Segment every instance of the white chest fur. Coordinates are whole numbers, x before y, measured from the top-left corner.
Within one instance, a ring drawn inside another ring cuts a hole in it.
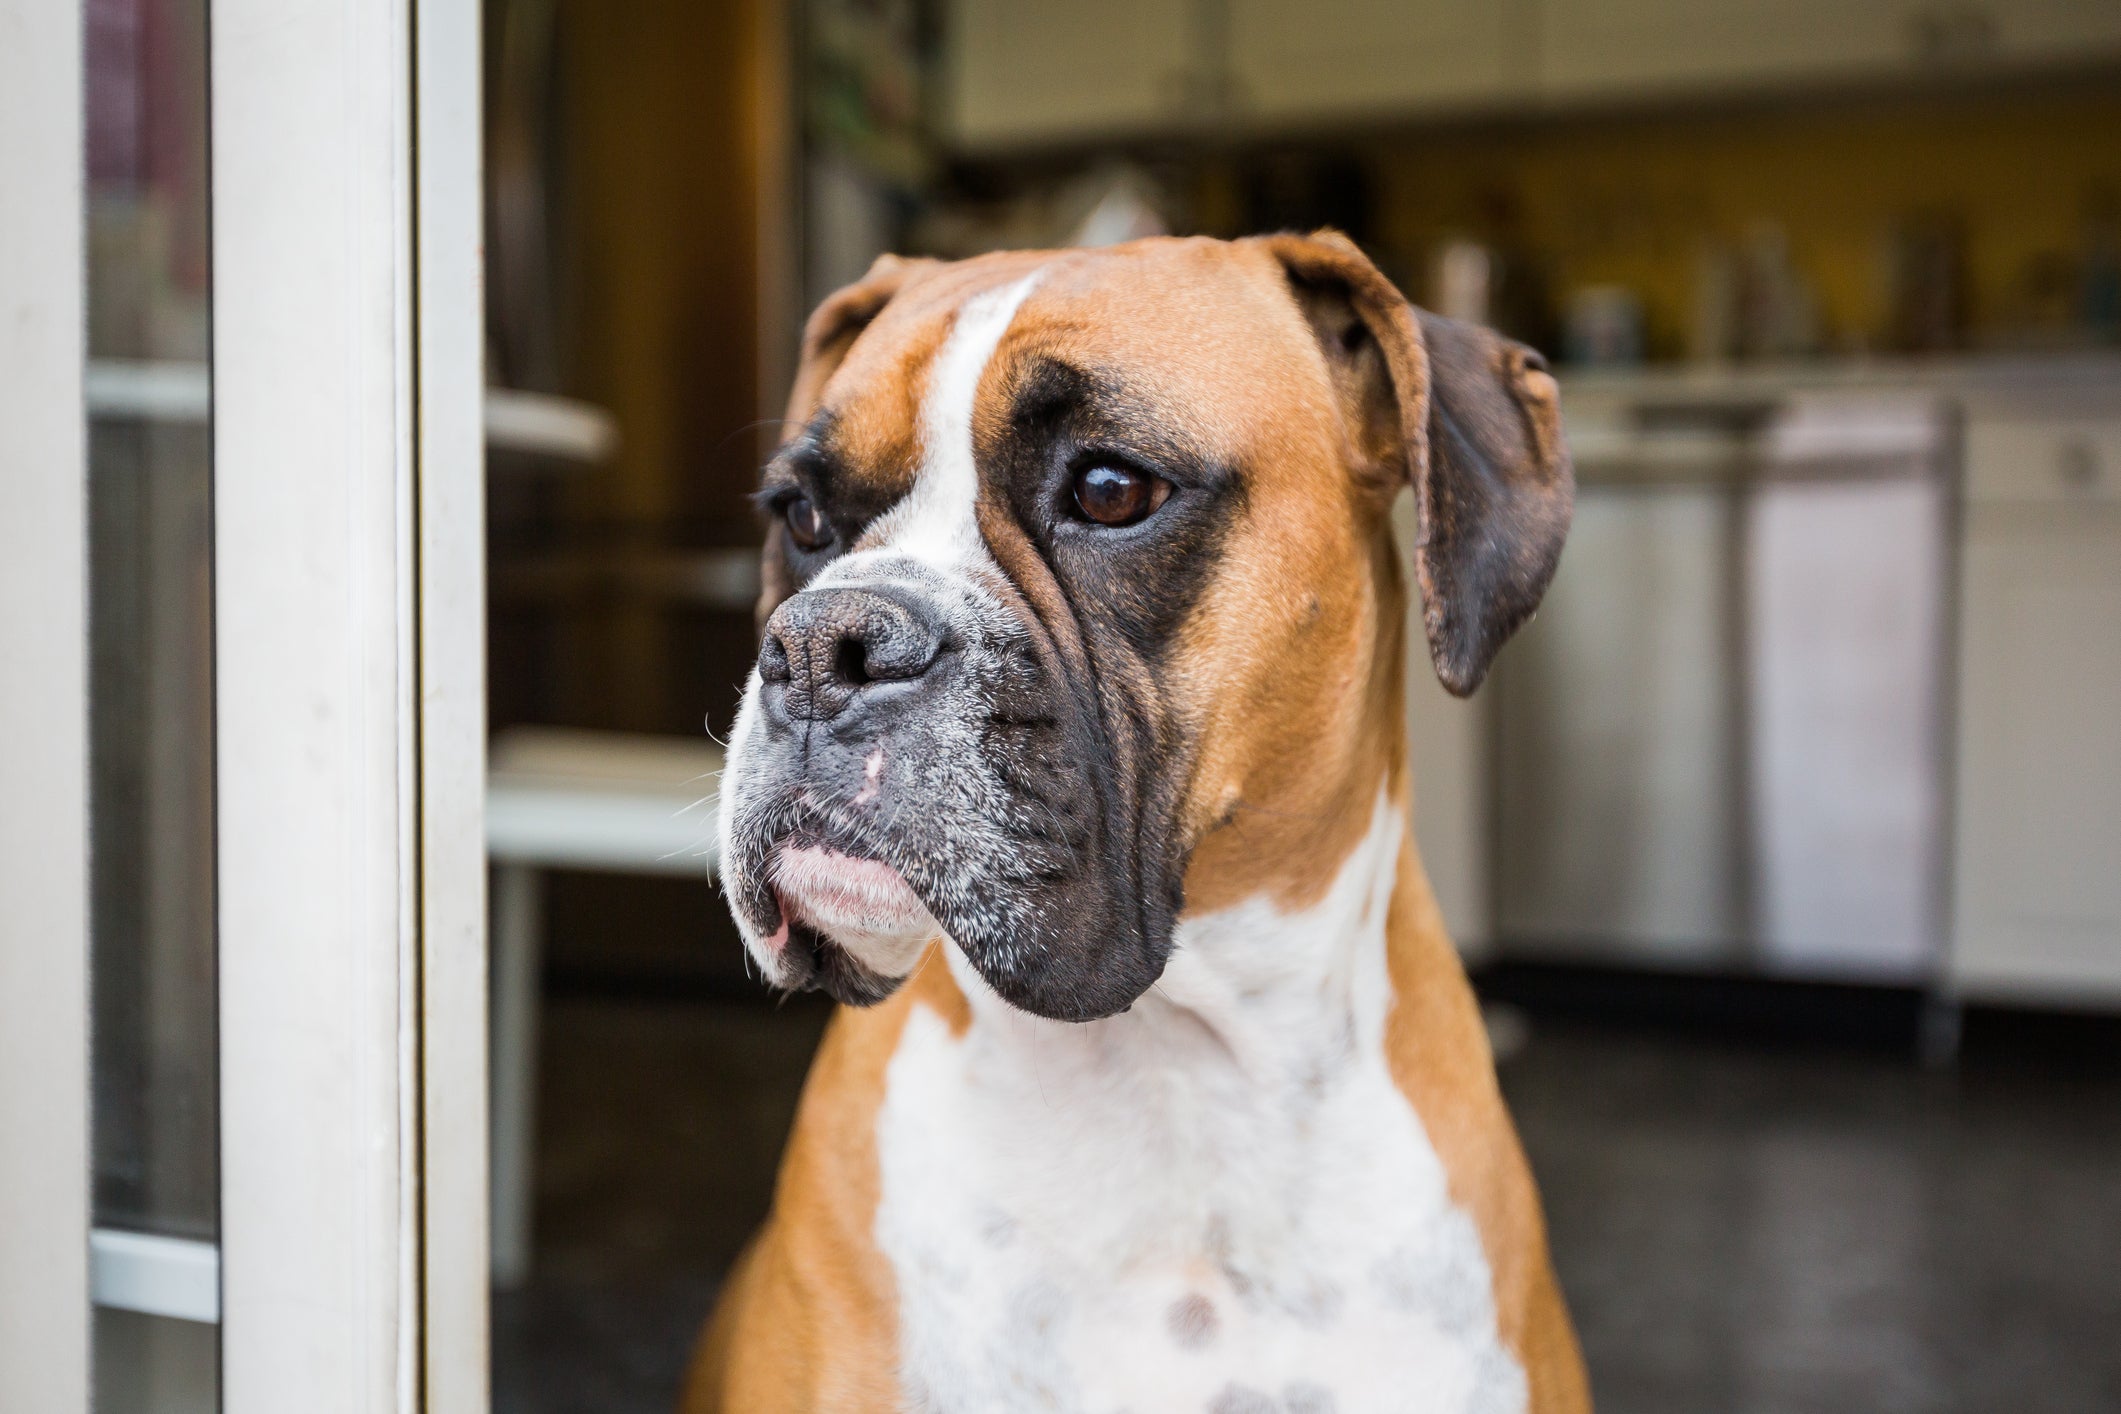
[[[1416,1114],[1390,1080],[1381,1046],[1389,994],[1383,935],[1402,822],[1382,799],[1370,832],[1319,905],[1292,916],[1258,901],[1185,924],[1166,976],[1129,1014],[1085,1026],[1048,1022],[1006,1008],[948,951],[975,1018],[959,1038],[931,1011],[915,1008],[890,1067],[879,1129],[878,1242],[896,1272],[905,1387],[911,1409],[947,1414],[1024,1410],[1229,1414],[1500,1414],[1525,1408],[1524,1376],[1497,1336],[1489,1268],[1471,1220],[1449,1200],[1443,1170]]]

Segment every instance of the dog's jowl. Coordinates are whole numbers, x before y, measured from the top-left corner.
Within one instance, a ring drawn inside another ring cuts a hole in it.
[[[812,316],[784,445],[767,469],[762,647],[733,736],[721,800],[725,885],[747,948],[772,983],[825,989],[842,1003],[805,1089],[770,1220],[731,1279],[690,1380],[689,1411],[1282,1411],[1579,1411],[1589,1406],[1574,1339],[1549,1266],[1538,1201],[1497,1089],[1478,1014],[1411,844],[1403,690],[1411,603],[1430,661],[1452,691],[1470,693],[1552,577],[1572,505],[1554,382],[1530,350],[1413,309],[1349,242],[1326,234],[989,256],[955,264],[887,259]],[[1389,508],[1410,487],[1418,509],[1415,585],[1403,584]]]

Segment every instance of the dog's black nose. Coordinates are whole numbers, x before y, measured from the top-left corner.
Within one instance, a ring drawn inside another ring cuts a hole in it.
[[[837,717],[863,689],[873,684],[917,680],[927,673],[941,652],[944,636],[936,615],[917,598],[880,588],[830,588],[800,592],[781,604],[767,624],[758,663],[763,682],[785,685],[784,708],[791,718],[822,721]]]

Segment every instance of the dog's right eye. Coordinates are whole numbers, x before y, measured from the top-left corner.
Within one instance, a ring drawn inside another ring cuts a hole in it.
[[[798,547],[809,553],[821,550],[832,543],[833,533],[829,524],[809,497],[799,494],[786,501],[782,508],[782,516],[792,539]]]

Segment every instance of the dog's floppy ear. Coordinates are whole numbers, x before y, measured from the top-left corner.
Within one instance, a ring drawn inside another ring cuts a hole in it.
[[[857,338],[912,277],[941,263],[930,259],[908,259],[885,253],[877,258],[862,279],[829,295],[810,316],[804,328],[798,365],[783,426],[783,442],[797,433],[814,413],[825,386]],[[761,591],[754,615],[760,632],[776,608],[794,591],[793,577],[785,561],[783,537],[770,529],[761,556]]]
[[[1412,482],[1421,528],[1415,552],[1426,631],[1436,672],[1448,690],[1463,697],[1479,686],[1500,646],[1533,613],[1558,563],[1573,507],[1573,474],[1561,433],[1558,388],[1539,353],[1489,331],[1416,309],[1345,235],[1325,230],[1310,236],[1287,234],[1261,238],[1285,268],[1292,291],[1320,341],[1349,432],[1350,453],[1359,474]]]

